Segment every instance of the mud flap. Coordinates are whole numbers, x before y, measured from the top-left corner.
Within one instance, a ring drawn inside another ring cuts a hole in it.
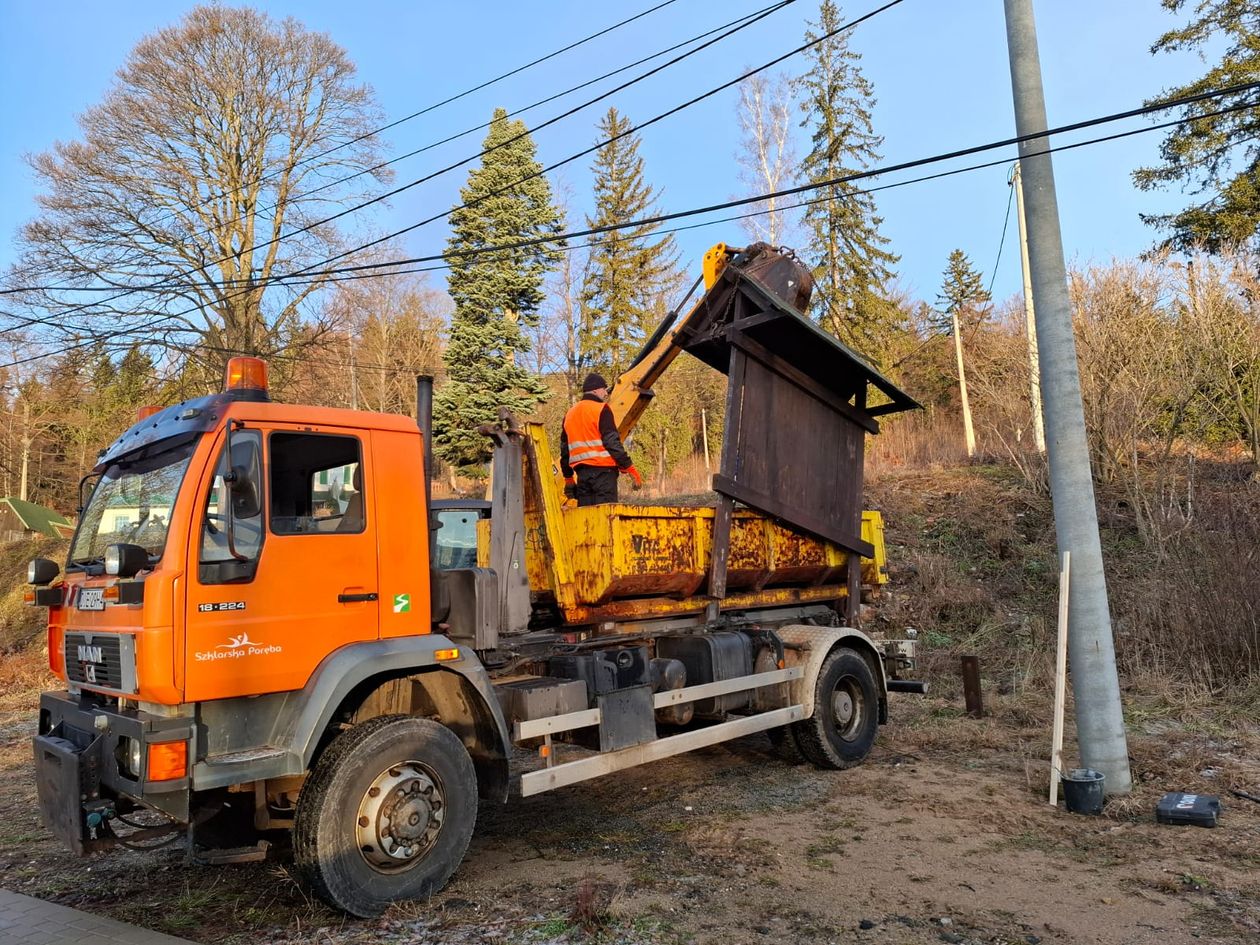
[[[56,733],[62,728],[58,724],[50,734],[33,737],[37,791],[40,810],[44,823],[74,854],[81,856],[91,853],[98,843],[87,827],[85,802],[99,798],[105,739],[96,734],[82,747]]]

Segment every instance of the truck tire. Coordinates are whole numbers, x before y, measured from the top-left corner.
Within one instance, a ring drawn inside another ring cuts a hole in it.
[[[825,659],[819,672],[815,692],[814,711],[811,717],[791,724],[797,745],[806,759],[819,768],[843,769],[859,765],[871,750],[875,740],[878,724],[878,693],[874,675],[869,664],[857,651],[839,646]]]
[[[460,865],[474,829],[478,800],[476,776],[472,761],[460,739],[443,725],[428,719],[395,715],[372,718],[338,735],[318,759],[299,796],[293,833],[294,859],[299,878],[328,904],[360,918],[378,917],[393,901],[426,897],[441,889]]]

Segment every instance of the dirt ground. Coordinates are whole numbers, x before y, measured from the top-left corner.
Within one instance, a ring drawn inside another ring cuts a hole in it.
[[[984,721],[967,720],[948,698],[895,697],[893,715],[866,765],[843,773],[786,765],[760,736],[481,812],[471,851],[452,883],[429,903],[398,906],[378,922],[349,921],[307,898],[281,863],[226,867],[190,867],[176,849],[74,860],[49,838],[36,814],[29,758],[34,687],[0,696],[0,886],[215,945],[242,943],[751,943],[806,942],[1158,945],[1260,941],[1260,805],[1228,796],[1228,787],[1260,791],[1259,732],[1192,721],[1157,721],[1131,736],[1137,791],[1098,817],[1081,817],[1047,807],[1042,725],[1024,701],[995,695]],[[1217,830],[1155,825],[1153,802],[1171,788],[1224,794],[1226,811]]]

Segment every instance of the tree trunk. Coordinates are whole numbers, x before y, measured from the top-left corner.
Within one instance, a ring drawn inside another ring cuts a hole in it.
[[[23,404],[23,420],[21,466],[20,489],[20,499],[24,501],[28,500],[28,473],[30,448],[32,443],[29,426],[30,422],[30,411],[29,404]]]

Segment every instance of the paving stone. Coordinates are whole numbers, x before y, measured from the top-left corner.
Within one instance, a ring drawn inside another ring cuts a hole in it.
[[[72,909],[27,896],[0,889],[0,945],[112,945],[192,945],[187,940]]]

